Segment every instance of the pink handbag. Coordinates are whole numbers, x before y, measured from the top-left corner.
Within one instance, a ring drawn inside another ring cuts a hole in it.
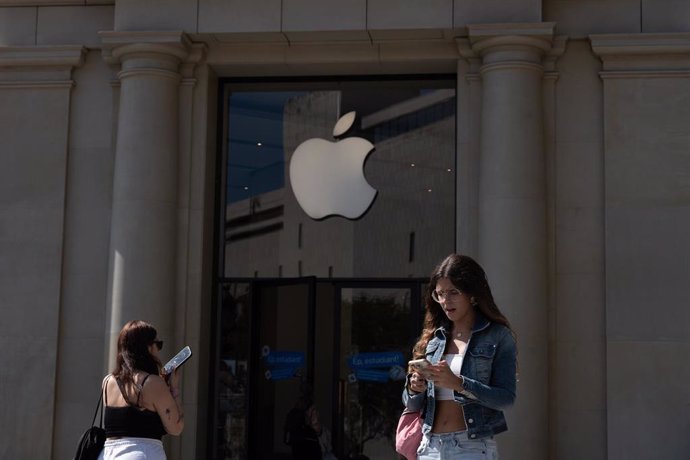
[[[423,420],[420,412],[413,412],[406,409],[400,417],[396,432],[395,446],[398,453],[402,455],[408,460],[417,460],[417,449],[419,448],[422,438],[422,428]]]

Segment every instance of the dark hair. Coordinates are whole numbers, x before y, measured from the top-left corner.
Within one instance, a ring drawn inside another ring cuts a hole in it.
[[[307,382],[301,382],[300,387],[300,393],[296,403],[296,407],[306,411],[313,403],[313,388],[311,384]]]
[[[468,297],[475,299],[473,306],[492,322],[500,324],[512,330],[507,319],[500,311],[493,298],[484,269],[474,259],[465,255],[451,254],[442,261],[433,271],[424,298],[426,311],[423,330],[421,335],[413,350],[413,357],[424,357],[427,344],[432,337],[435,330],[442,326],[449,330],[452,326],[441,306],[431,298],[431,294],[435,289],[438,281],[443,278],[448,278],[456,288]]]
[[[118,341],[118,351],[116,365],[113,375],[117,378],[125,385],[133,383],[133,376],[136,371],[142,371],[152,374],[159,375],[161,367],[161,361],[149,352],[149,347],[153,344],[157,337],[157,330],[150,324],[141,320],[133,320],[125,324],[119,334]]]

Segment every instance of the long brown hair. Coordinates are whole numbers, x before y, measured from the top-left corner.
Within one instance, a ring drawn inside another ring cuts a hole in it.
[[[115,369],[112,374],[126,385],[134,383],[133,376],[136,371],[142,371],[152,374],[160,374],[161,364],[160,360],[149,352],[149,347],[153,344],[157,337],[157,330],[150,324],[141,320],[132,320],[125,324],[119,334],[118,341],[118,351],[116,365]]]
[[[428,286],[424,296],[426,310],[423,329],[419,339],[413,349],[413,357],[424,357],[427,344],[433,336],[435,330],[442,326],[449,330],[453,327],[440,304],[434,301],[430,294],[435,290],[438,281],[443,278],[448,278],[456,288],[468,297],[475,299],[474,308],[476,308],[490,321],[505,326],[513,332],[507,319],[501,312],[495,302],[484,270],[474,259],[466,255],[450,254],[432,272]]]

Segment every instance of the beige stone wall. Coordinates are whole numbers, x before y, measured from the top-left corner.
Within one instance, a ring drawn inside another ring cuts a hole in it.
[[[74,72],[75,84],[68,118],[70,139],[67,165],[66,206],[63,243],[62,282],[58,352],[59,365],[55,377],[55,427],[53,443],[54,458],[67,458],[73,453],[75,432],[92,418],[99,385],[105,370],[103,361],[105,312],[103,308],[105,296],[112,196],[113,154],[112,145],[114,90],[110,83],[112,73],[97,50],[86,55],[84,64]]]
[[[605,237],[608,451],[610,458],[623,458],[631,451],[643,458],[655,456],[672,458],[690,452],[690,445],[683,432],[688,420],[687,406],[690,399],[686,384],[690,371],[686,355],[690,341],[689,317],[687,312],[690,245],[686,237],[690,222],[690,132],[688,128],[690,91],[690,34],[615,35],[592,36],[593,49],[603,60],[603,87],[605,195]],[[667,440],[660,445],[654,446],[628,434],[643,429],[651,438]],[[653,395],[647,390],[654,387]]]
[[[0,304],[3,319],[0,323],[0,343],[5,351],[0,359],[0,391],[5,407],[0,416],[0,424],[4,432],[0,441],[0,456],[4,458],[49,458],[54,434],[55,398],[55,384],[58,368],[64,271],[63,273],[69,160],[70,104],[73,91],[72,69],[82,63],[84,50],[79,47],[46,48],[35,47],[30,49],[8,48],[0,49],[0,137],[2,139],[0,177]],[[22,60],[33,65],[11,70],[6,63]]]
[[[606,368],[605,349],[604,202],[602,85],[598,75],[601,63],[592,53],[589,40],[568,40],[566,53],[558,60],[558,79],[556,83],[555,140],[552,169],[553,179],[553,264],[550,282],[550,385],[550,458],[566,459],[606,459]],[[586,381],[585,388],[580,382],[584,377]]]
[[[199,352],[185,369],[184,392],[188,427],[182,437],[167,444],[172,458],[204,458],[206,413],[213,233],[217,77],[458,72],[458,249],[476,255],[490,243],[477,223],[482,210],[479,192],[480,135],[485,101],[477,56],[462,55],[455,37],[467,38],[467,24],[554,22],[556,35],[568,36],[567,45],[544,76],[545,261],[546,293],[537,293],[548,300],[528,311],[541,313],[533,330],[521,319],[517,321],[526,340],[520,359],[528,362],[518,390],[529,397],[507,415],[512,431],[499,438],[503,459],[538,458],[571,459],[686,458],[690,452],[687,433],[690,325],[688,303],[690,132],[690,1],[616,0],[406,1],[378,0],[343,2],[316,0],[36,1],[0,0],[0,343],[5,351],[0,357],[0,458],[67,458],[91,417],[97,385],[105,369],[110,241],[121,63],[103,57],[103,45],[113,46],[99,31],[152,31],[153,35],[127,35],[127,40],[154,41],[186,32],[185,52],[198,58],[180,63],[179,112],[174,132],[178,151],[173,299],[164,321],[170,323],[168,346],[190,345]],[[505,299],[522,293],[501,276],[490,279]],[[526,400],[546,425],[533,429]],[[545,391],[531,394],[530,381]],[[513,318],[525,313],[506,309]]]

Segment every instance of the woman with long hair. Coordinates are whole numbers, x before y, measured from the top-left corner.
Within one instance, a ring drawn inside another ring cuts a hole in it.
[[[137,319],[125,324],[119,334],[116,366],[113,372],[104,378],[103,387],[103,399],[105,407],[104,421],[106,433],[106,443],[98,460],[166,460],[161,438],[165,434],[179,435],[183,431],[184,421],[179,386],[178,369],[168,376],[161,376],[161,364],[159,354],[164,342],[158,338],[156,329],[149,323]]]
[[[434,459],[493,460],[499,458],[493,436],[507,430],[503,410],[513,404],[516,397],[517,350],[515,336],[508,321],[496,305],[484,271],[478,263],[468,256],[453,254],[443,260],[433,271],[425,297],[426,310],[423,331],[413,350],[413,357],[427,359],[428,365],[418,368],[408,376],[403,394],[403,402],[409,411],[423,411],[424,417],[422,442],[417,452],[418,460]]]

